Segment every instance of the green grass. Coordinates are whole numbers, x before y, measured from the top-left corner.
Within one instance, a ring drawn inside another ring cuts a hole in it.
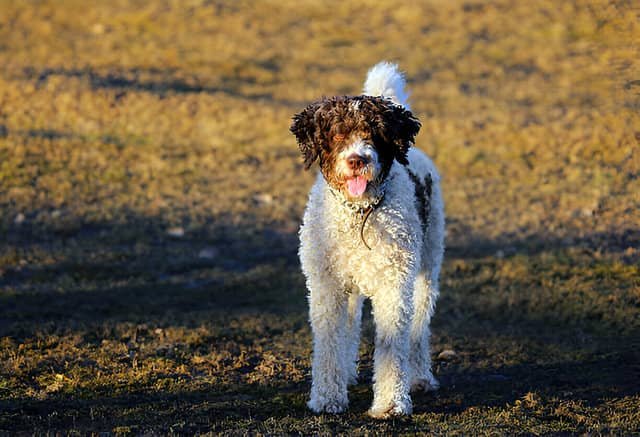
[[[640,9],[631,2],[570,1],[389,2],[134,2],[0,2],[0,260],[0,431],[25,434],[65,433],[158,434],[372,434],[629,434],[640,431],[640,151]],[[311,414],[305,406],[310,383],[310,333],[307,322],[304,281],[296,257],[298,227],[314,172],[305,172],[289,127],[290,116],[321,95],[358,94],[367,68],[382,59],[397,61],[407,73],[413,110],[424,124],[416,144],[432,156],[441,171],[448,219],[447,253],[442,278],[442,294],[433,323],[434,371],[443,384],[440,392],[415,396],[413,417],[374,422],[364,414],[371,401],[373,325],[369,315],[364,324],[359,384],[350,390],[350,412],[337,416]],[[455,356],[438,358],[443,350],[454,350]]]

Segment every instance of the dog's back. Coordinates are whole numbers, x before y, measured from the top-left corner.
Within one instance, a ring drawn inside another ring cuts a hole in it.
[[[408,163],[406,167],[416,187],[416,194],[419,211],[424,214],[425,228],[428,223],[429,228],[425,234],[425,241],[424,250],[430,253],[423,253],[423,259],[427,264],[427,270],[436,270],[430,279],[437,281],[444,250],[444,206],[440,188],[440,176],[432,160],[423,152],[415,147],[411,147],[407,155]],[[369,70],[364,83],[363,91],[365,95],[384,97],[405,108],[410,109],[408,101],[409,94],[406,90],[406,79],[396,64],[383,61],[375,65]]]

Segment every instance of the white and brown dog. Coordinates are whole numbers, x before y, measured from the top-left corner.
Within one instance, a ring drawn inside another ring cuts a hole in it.
[[[301,227],[299,254],[309,293],[310,319],[313,335],[312,386],[308,405],[314,412],[341,413],[348,407],[347,385],[356,382],[362,306],[364,298],[370,298],[376,327],[374,362],[374,400],[368,414],[379,418],[412,413],[410,390],[434,390],[439,386],[431,371],[429,324],[439,292],[438,281],[444,249],[444,214],[439,175],[432,161],[412,144],[421,125],[409,110],[406,99],[404,78],[395,65],[381,62],[369,71],[364,88],[364,95],[325,98],[310,105],[294,117],[291,131],[296,136],[307,169],[318,159],[321,171],[311,191]]]

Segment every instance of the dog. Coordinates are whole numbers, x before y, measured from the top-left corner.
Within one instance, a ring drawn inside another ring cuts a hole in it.
[[[445,218],[439,175],[432,161],[413,144],[422,124],[410,111],[403,75],[395,64],[380,62],[370,69],[365,82],[363,95],[323,98],[311,104],[294,116],[290,131],[295,135],[307,171],[317,159],[320,171],[311,190],[299,234],[300,240],[299,255],[308,290],[310,322],[313,334],[312,385],[308,407],[315,413],[342,413],[348,408],[348,385],[356,383],[363,299],[370,298],[376,332],[375,336],[373,402],[368,412],[374,419],[412,414],[411,391],[436,390],[439,385],[431,370],[429,326],[439,292],[438,282],[444,251]]]

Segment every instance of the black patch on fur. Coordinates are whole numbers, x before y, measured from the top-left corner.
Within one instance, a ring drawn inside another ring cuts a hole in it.
[[[426,233],[428,226],[428,218],[430,213],[432,189],[432,178],[430,174],[425,175],[424,181],[421,181],[419,177],[407,168],[408,174],[414,185],[415,191],[416,205],[424,233]]]
[[[371,140],[379,155],[385,177],[394,159],[403,164],[408,164],[407,153],[421,127],[419,120],[409,111],[385,98],[369,96],[338,96],[330,98],[324,98],[311,104],[302,111],[294,116],[290,131],[295,135],[307,170],[318,158],[324,175],[328,176],[336,150],[352,136],[358,135],[364,140]]]

